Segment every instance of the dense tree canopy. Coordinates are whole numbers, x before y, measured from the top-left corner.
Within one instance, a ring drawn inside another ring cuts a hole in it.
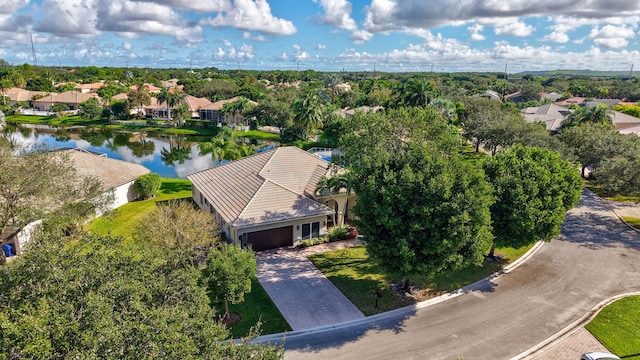
[[[499,151],[497,155],[484,163],[484,169],[497,199],[491,207],[491,216],[494,238],[494,246],[505,246],[518,247],[542,240],[548,241],[560,234],[560,227],[567,211],[577,204],[582,186],[577,167],[561,158],[558,153],[546,149],[516,145],[510,148]],[[493,247],[490,255],[493,256]]]
[[[28,252],[0,269],[0,346],[3,350],[0,358],[80,358],[147,359],[169,358],[182,359],[278,359],[282,357],[282,349],[243,342],[239,344],[228,341],[229,333],[219,321],[216,312],[210,307],[206,289],[202,284],[200,271],[194,266],[173,267],[166,252],[152,246],[125,244],[116,239],[94,237],[85,235],[81,241],[69,242],[48,235],[33,242]]]

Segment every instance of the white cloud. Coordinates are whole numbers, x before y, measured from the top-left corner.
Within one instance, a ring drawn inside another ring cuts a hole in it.
[[[322,22],[327,25],[346,30],[353,31],[357,30],[357,26],[355,20],[351,17],[352,9],[352,5],[350,1],[344,0],[319,0],[321,6],[324,10],[324,14],[321,18]],[[318,0],[314,0],[316,3]]]
[[[565,43],[569,41],[569,37],[566,33],[557,31],[554,31],[546,36],[542,39],[552,41],[558,43]]]
[[[322,50],[326,49],[326,45],[322,44],[318,44],[315,48],[317,50]]]
[[[480,24],[475,24],[467,28],[470,34],[471,39],[477,41],[481,41],[485,39],[485,37],[480,33],[484,28],[484,26]]]
[[[370,40],[373,36],[373,33],[363,30],[358,30],[351,32],[350,39],[356,44],[361,44],[365,42]]]
[[[156,3],[161,5],[172,6],[183,9],[187,10],[191,10],[202,13],[215,12],[220,12],[232,10],[232,6],[230,0],[132,0],[147,3]]]
[[[255,58],[254,49],[251,45],[243,44],[237,49],[230,41],[225,39],[218,41],[222,43],[222,47],[219,47],[215,50],[213,55],[215,59],[220,60],[231,60],[235,61],[240,60],[251,60]]]
[[[126,41],[124,43],[123,41],[122,47],[123,49],[128,51],[132,49],[132,44],[130,42]]]
[[[201,24],[216,27],[221,27],[228,26],[244,30],[252,30],[271,35],[289,35],[294,34],[297,30],[292,22],[288,20],[277,18],[272,15],[270,7],[266,0],[235,0],[234,4],[234,8],[226,12],[218,14],[215,18],[208,18],[200,21]]]
[[[242,37],[245,39],[259,41],[264,42],[269,40],[263,35],[259,35],[253,34],[252,33],[248,31],[244,31],[246,32],[243,32]]]
[[[601,28],[595,26],[589,35],[589,38],[593,39],[594,43],[599,46],[611,49],[617,49],[625,47],[629,44],[627,39],[635,37],[635,31],[631,28],[624,26],[606,25]]]
[[[0,1],[0,14],[5,14],[9,15],[13,14],[20,9],[25,6],[29,4],[30,0],[4,0]]]
[[[520,37],[525,37],[530,35],[536,29],[532,26],[528,25],[521,21],[516,21],[510,23],[506,25],[500,26],[495,27],[495,34],[500,35],[508,35]]]
[[[39,8],[42,13],[42,18],[35,24],[34,29],[40,32],[47,32],[60,37],[69,38],[85,38],[97,34],[98,30],[94,27],[97,21],[97,11],[96,13],[97,0],[43,0]]]

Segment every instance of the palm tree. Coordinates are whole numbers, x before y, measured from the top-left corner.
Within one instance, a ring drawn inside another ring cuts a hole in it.
[[[566,128],[579,125],[583,123],[593,123],[612,124],[612,113],[608,106],[604,104],[597,104],[596,106],[586,107],[588,106],[576,108],[572,114],[568,117],[566,122],[563,124],[562,128]]]
[[[403,99],[406,105],[413,106],[426,106],[430,104],[432,100],[434,92],[434,88],[432,83],[426,80],[413,78],[404,83],[403,90]]]
[[[308,138],[311,130],[322,126],[322,105],[316,92],[311,91],[301,98],[299,98],[293,103],[294,119],[294,125],[301,127],[305,132],[305,138]]]
[[[167,120],[172,120],[171,114],[171,110],[182,107],[186,102],[186,94],[182,92],[175,88],[174,87],[173,92],[164,87],[157,97],[160,103],[164,102],[166,107],[167,115]],[[180,117],[179,125],[182,125],[181,119]]]
[[[200,155],[211,154],[213,159],[218,165],[222,164],[224,160],[235,160],[249,155],[253,153],[253,148],[248,146],[245,144],[238,145],[233,134],[233,130],[227,126],[223,126],[218,133],[212,138],[210,142],[204,142],[199,144],[199,151]]]
[[[334,171],[332,171],[333,175],[329,177],[325,176],[319,179],[315,189],[315,196],[321,196],[326,189],[329,194],[330,200],[335,195],[339,194],[343,189],[346,190],[347,198],[349,197],[352,192],[353,188],[353,183],[349,173],[337,173],[334,168]],[[334,211],[333,216],[333,224],[337,223],[336,213]]]

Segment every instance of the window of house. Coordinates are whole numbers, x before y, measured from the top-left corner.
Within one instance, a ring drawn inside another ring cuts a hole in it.
[[[302,240],[307,239],[318,238],[319,236],[320,227],[320,223],[318,222],[312,222],[314,223],[310,223],[302,224]]]
[[[201,204],[205,203],[204,202],[204,199],[202,194],[199,194],[199,199]]]

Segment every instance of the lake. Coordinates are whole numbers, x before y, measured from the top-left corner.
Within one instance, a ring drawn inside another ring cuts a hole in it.
[[[62,129],[39,125],[26,125],[22,124],[8,134],[16,143],[24,145],[43,144],[50,148],[61,148],[65,147],[83,149],[106,154],[110,158],[123,160],[143,165],[161,177],[170,178],[186,178],[187,175],[216,166],[216,164],[211,155],[199,155],[198,142],[208,141],[211,137],[190,137],[182,135],[158,135],[150,136],[143,132],[130,132],[100,128],[88,128]],[[268,141],[264,143],[255,140],[241,139],[246,142],[250,141],[257,146],[268,145]]]

